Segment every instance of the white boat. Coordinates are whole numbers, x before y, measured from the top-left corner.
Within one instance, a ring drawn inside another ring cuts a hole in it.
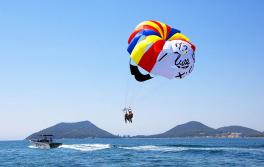
[[[40,138],[36,139],[34,139],[30,140],[31,145],[38,148],[45,149],[57,148],[58,147],[63,144],[61,143],[59,143],[53,142],[53,138],[52,140],[53,135],[40,135]]]

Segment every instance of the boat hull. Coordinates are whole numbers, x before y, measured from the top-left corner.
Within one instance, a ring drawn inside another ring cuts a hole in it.
[[[56,148],[62,145],[62,143],[50,143],[44,142],[30,141],[31,145],[35,147],[43,149],[47,149]]]

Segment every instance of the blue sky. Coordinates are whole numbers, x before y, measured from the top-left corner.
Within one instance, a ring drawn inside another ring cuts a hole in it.
[[[264,88],[264,72],[262,47],[264,35],[264,2],[260,0],[244,1],[173,1],[100,1],[53,1],[0,1],[0,116],[0,140],[15,139],[22,139],[31,133],[55,124],[59,122],[71,122],[88,120],[100,127],[115,134],[153,134],[163,132],[174,126],[188,121],[195,120],[215,128],[226,125],[242,125],[264,131]],[[161,21],[173,27],[181,30],[197,47],[195,69],[189,77],[183,80],[169,80],[157,77],[146,83],[137,83],[129,74],[128,64],[129,56],[126,50],[128,36],[139,22],[151,19]],[[134,123],[129,125],[124,124],[121,108],[126,104],[130,104],[135,110]]]

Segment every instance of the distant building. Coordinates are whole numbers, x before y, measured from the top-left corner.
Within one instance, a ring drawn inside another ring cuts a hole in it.
[[[242,137],[242,134],[241,133],[229,132],[227,133],[225,133],[217,134],[216,137],[225,138],[238,138]]]

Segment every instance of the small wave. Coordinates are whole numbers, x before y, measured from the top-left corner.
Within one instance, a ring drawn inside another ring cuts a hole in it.
[[[63,145],[58,148],[60,148],[71,149],[81,151],[92,151],[101,150],[105,149],[110,148],[110,144],[78,144],[64,145],[63,143]]]
[[[174,147],[180,147],[195,148],[200,148],[198,149],[202,148],[209,149],[207,148],[211,149],[209,148],[216,149],[237,149],[248,150],[246,149],[251,150],[257,149],[259,150],[264,148],[264,145],[249,146],[237,147],[231,147],[215,146],[202,145],[198,145],[182,144],[169,144],[167,145],[163,145],[161,146]]]
[[[196,147],[201,148],[205,147],[209,147],[211,146],[199,145],[185,144],[166,144],[168,145],[163,145],[161,146],[174,147],[185,147],[198,148]]]
[[[196,147],[194,148],[189,148],[189,150],[207,151],[229,151],[244,152],[263,152],[264,150],[262,149],[247,148],[235,147],[206,147],[200,148]]]

